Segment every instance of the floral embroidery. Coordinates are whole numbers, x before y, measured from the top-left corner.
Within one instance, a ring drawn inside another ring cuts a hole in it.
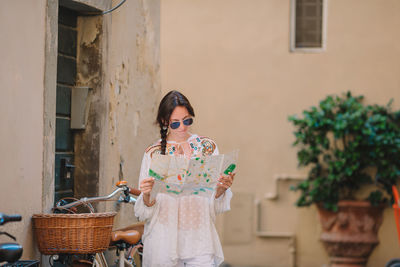
[[[202,154],[205,155],[212,155],[215,150],[216,146],[214,142],[210,139],[206,138],[208,139],[203,139],[201,142],[202,150]]]
[[[216,149],[216,145],[214,141],[206,137],[202,137],[196,136],[195,138],[191,137],[188,141],[189,146],[191,155],[191,157],[195,157],[208,155],[212,155]],[[166,155],[179,155],[179,147],[181,144],[170,142],[166,146]],[[160,141],[154,145],[149,147],[146,151],[146,153],[150,153],[151,158],[155,154],[161,154],[161,148]]]

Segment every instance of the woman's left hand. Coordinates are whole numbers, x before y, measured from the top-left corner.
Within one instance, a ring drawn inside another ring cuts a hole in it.
[[[216,190],[215,198],[219,198],[222,194],[224,194],[227,189],[231,187],[232,183],[233,183],[234,177],[236,174],[237,173],[231,173],[230,171],[228,176],[223,176],[222,174],[218,180],[218,182]]]

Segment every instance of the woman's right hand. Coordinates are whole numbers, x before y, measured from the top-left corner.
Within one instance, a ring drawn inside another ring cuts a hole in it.
[[[154,199],[151,203],[150,200],[150,194],[152,189],[154,185],[154,178],[150,177],[151,178],[146,178],[142,180],[139,187],[140,187],[140,189],[143,194],[143,200],[145,204],[145,205],[149,207],[154,205],[155,204],[155,200]]]

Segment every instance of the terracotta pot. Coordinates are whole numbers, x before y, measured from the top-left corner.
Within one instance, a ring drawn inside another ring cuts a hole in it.
[[[366,266],[368,258],[372,251],[379,242],[377,234],[378,230],[382,223],[382,218],[383,206],[375,207],[366,201],[340,201],[338,205],[340,210],[336,213],[323,209],[321,205],[317,205],[322,226],[321,240],[330,256],[331,263],[331,267],[362,267]]]

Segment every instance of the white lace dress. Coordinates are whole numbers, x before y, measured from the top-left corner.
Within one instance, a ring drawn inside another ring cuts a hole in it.
[[[146,207],[140,194],[135,205],[135,214],[141,221],[145,221],[144,234],[142,238],[144,244],[143,259],[143,267],[170,267],[178,265],[178,259],[186,259],[208,254],[213,255],[216,267],[223,262],[223,253],[219,238],[215,226],[215,215],[229,210],[232,193],[229,188],[223,195],[216,199],[214,195],[210,198],[199,196],[190,195],[177,198],[161,193],[156,196],[156,204],[151,207]],[[215,143],[210,139],[192,134],[184,143],[168,142],[167,145],[166,154],[171,155],[183,154],[188,157],[202,155],[214,155],[218,154],[218,149]],[[147,149],[144,155],[141,168],[139,180],[139,185],[142,179],[147,178],[152,155],[161,151],[160,141]]]

